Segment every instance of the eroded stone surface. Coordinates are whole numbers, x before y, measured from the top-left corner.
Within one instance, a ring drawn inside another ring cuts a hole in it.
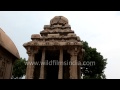
[[[63,16],[56,16],[50,20],[50,25],[44,25],[44,30],[41,31],[39,36],[38,34],[33,34],[32,36],[32,41],[28,42],[22,45],[26,48],[27,52],[33,53],[32,54],[33,56],[31,57],[29,54],[29,62],[33,57],[35,60],[33,61],[45,62],[45,59],[49,58],[48,59],[53,57],[57,59],[56,55],[57,56],[58,56],[59,61],[63,62],[64,61],[67,59],[69,59],[69,61],[75,61],[75,59],[77,64],[77,61],[81,61],[83,54],[82,43],[79,36],[76,35],[72,29],[71,31],[71,25],[70,27],[68,19]],[[67,66],[59,65],[58,73],[56,74],[58,75],[57,79],[80,79],[80,73],[77,72],[80,71],[80,68],[78,68],[78,65],[71,65]],[[26,79],[35,79],[33,78],[40,79],[47,79],[48,76],[50,78],[48,74],[49,70],[45,69],[45,66],[47,69],[47,66],[43,65],[39,66],[39,68],[28,65],[26,75]],[[56,53],[51,57],[49,56],[52,55],[52,52],[55,51],[56,49]],[[51,54],[50,52],[47,56],[48,50],[50,50]],[[34,74],[36,73],[35,72],[37,73],[39,70],[39,74]],[[38,56],[34,56],[37,54],[39,54]],[[35,53],[34,53],[35,51],[39,51]],[[34,41],[33,39],[34,37],[35,39]],[[54,68],[50,69],[50,70],[54,69]],[[29,74],[29,73],[33,73],[33,74]],[[53,75],[54,77],[54,74],[51,75]],[[50,77],[53,78],[52,76]],[[54,67],[56,68],[58,67]],[[50,72],[52,73],[52,71]],[[54,71],[53,73],[55,73]],[[40,36],[40,39],[39,37]],[[35,49],[36,48],[38,49]],[[60,54],[57,54],[58,53]],[[38,69],[35,69],[36,68]]]
[[[15,60],[20,58],[18,51],[12,40],[10,39],[2,29],[0,29],[0,79],[11,79],[13,63],[15,62]]]

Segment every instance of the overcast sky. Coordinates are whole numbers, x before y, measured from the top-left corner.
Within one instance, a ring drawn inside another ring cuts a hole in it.
[[[45,25],[49,25],[51,19],[55,16],[64,16],[69,20],[69,24],[71,25],[72,30],[74,30],[77,35],[80,36],[81,40],[87,41],[89,45],[90,46],[97,49],[97,51],[101,53],[101,56],[102,54],[104,58],[107,58],[107,62],[108,64],[106,66],[105,73],[108,79],[120,79],[120,55],[120,32],[119,34],[120,28],[120,12],[118,11],[0,11],[0,28],[4,30],[4,31],[12,40],[15,44],[18,50],[21,57],[24,58],[28,59],[28,56],[24,47],[23,46],[24,43],[29,41],[32,39],[30,39],[32,34],[39,34],[42,29],[43,31],[43,26]]]

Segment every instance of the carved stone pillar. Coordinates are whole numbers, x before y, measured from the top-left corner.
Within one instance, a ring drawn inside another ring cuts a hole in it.
[[[27,66],[26,79],[33,79],[33,73],[34,65],[32,65],[34,62],[34,54],[32,53],[30,54],[29,55],[28,62],[27,63],[28,65]]]
[[[59,64],[59,70],[58,75],[58,79],[63,79],[63,63],[62,65],[63,61],[63,49],[61,47],[60,51]]]
[[[78,70],[77,72],[78,69],[77,60],[78,62],[77,57],[79,50],[77,48],[73,48],[73,49],[68,50],[68,54],[69,52],[71,57],[70,58],[71,65],[70,66],[70,79],[78,79]]]
[[[45,49],[42,50],[42,54],[41,63],[42,63],[40,68],[40,78],[38,79],[44,79],[45,77],[45,65],[43,63],[45,63]]]
[[[27,64],[26,77],[26,79],[33,79],[35,77],[33,76],[34,70],[34,60],[35,62],[34,58],[35,60],[35,55],[38,51],[38,47],[36,50],[36,48],[28,47],[27,50],[28,56],[29,56]]]

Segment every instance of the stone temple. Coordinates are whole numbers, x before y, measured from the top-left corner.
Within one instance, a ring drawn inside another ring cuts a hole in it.
[[[41,31],[40,34],[32,34],[31,37],[31,41],[23,44],[23,45],[27,51],[28,56],[29,56],[27,64],[26,77],[26,79],[80,79],[81,77],[81,73],[80,64],[77,63],[81,61],[82,61],[84,50],[82,47],[82,43],[79,36],[76,35],[72,29],[71,31],[71,27],[69,24],[68,19],[63,16],[56,16],[50,20],[50,25],[44,25],[44,30]]]
[[[15,61],[15,60],[20,58],[18,51],[14,43],[13,42],[4,31],[0,28],[0,79],[11,79],[13,67],[13,65]]]

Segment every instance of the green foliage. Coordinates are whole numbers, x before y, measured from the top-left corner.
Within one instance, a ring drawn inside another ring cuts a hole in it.
[[[83,62],[89,62],[87,61],[91,62],[95,62],[95,64],[93,65],[83,65],[82,68],[83,79],[105,79],[106,77],[104,73],[104,69],[107,67],[105,67],[107,63],[106,64],[107,59],[104,59],[102,55],[98,52],[97,52],[96,48],[89,47],[87,42],[86,41],[84,42],[83,40],[83,48],[85,49],[85,53]]]
[[[24,59],[20,58],[20,59],[15,61],[13,68],[12,77],[12,79],[20,79],[25,75],[26,71],[26,64],[25,66],[26,61],[24,57]]]

